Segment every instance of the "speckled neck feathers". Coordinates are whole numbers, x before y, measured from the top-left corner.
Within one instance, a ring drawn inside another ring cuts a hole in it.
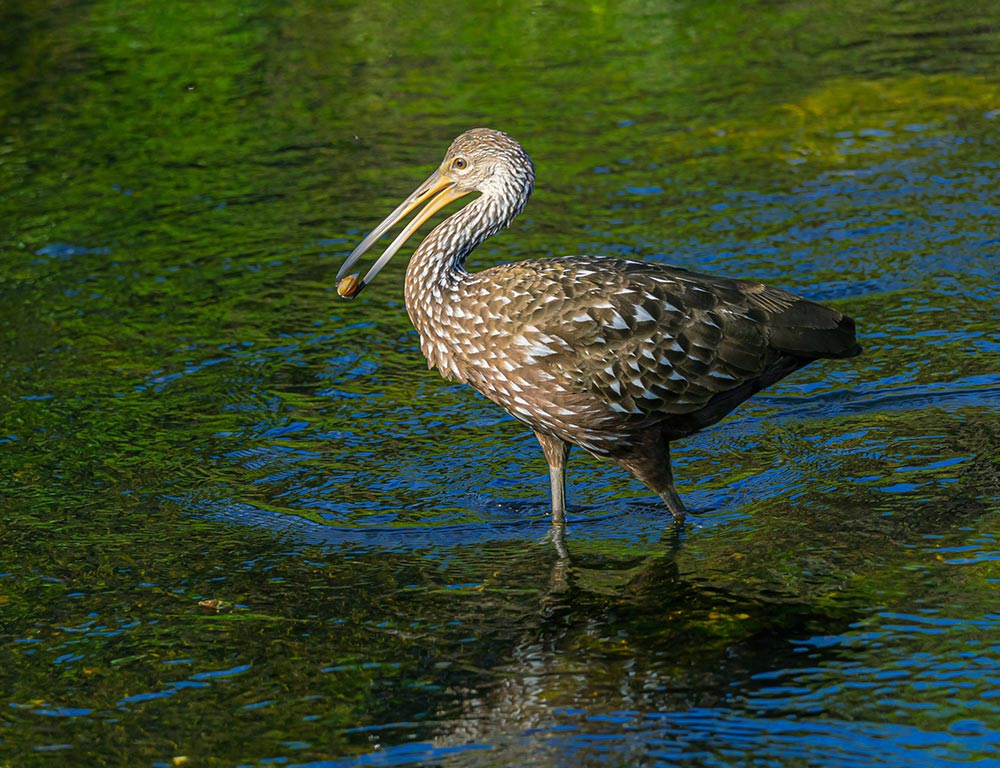
[[[519,144],[504,133],[487,129],[474,129],[457,138],[446,154],[442,167],[446,167],[457,158],[468,158],[477,174],[466,183],[482,195],[437,226],[422,242],[410,259],[405,279],[405,302],[410,318],[421,337],[422,349],[432,367],[437,366],[447,375],[458,378],[446,363],[448,331],[456,314],[460,313],[458,285],[469,276],[465,269],[466,258],[479,245],[505,227],[523,210],[534,186],[534,166]]]

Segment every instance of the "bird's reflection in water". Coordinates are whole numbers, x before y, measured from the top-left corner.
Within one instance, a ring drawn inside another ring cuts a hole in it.
[[[554,522],[542,540],[551,545],[554,556],[551,568],[548,587],[542,597],[543,613],[550,613],[558,608],[564,597],[571,592],[574,569],[572,553],[572,546],[567,537],[569,524]],[[677,525],[670,525],[666,527],[655,552],[647,555],[641,556],[638,563],[632,557],[627,559],[627,565],[623,564],[622,575],[626,582],[655,564],[670,563],[676,572],[675,559],[685,537],[687,523]],[[606,561],[600,571],[606,576],[615,569],[607,567],[612,564]],[[652,514],[657,514],[661,510],[657,509]]]

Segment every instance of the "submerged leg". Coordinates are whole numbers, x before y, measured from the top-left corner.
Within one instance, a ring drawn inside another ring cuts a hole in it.
[[[565,499],[565,470],[570,446],[558,438],[535,431],[535,435],[542,448],[549,467],[552,507],[552,518],[555,525],[564,525],[566,508]]]
[[[684,522],[687,512],[675,489],[670,460],[669,443],[665,440],[660,444],[639,445],[635,452],[616,458],[619,463],[645,485],[659,495],[671,513],[676,523],[680,524]]]

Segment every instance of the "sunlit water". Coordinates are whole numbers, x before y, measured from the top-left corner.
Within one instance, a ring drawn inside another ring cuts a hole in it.
[[[29,3],[7,20],[9,126],[2,149],[0,505],[0,765],[823,765],[1000,765],[1000,341],[996,321],[1000,204],[996,11],[956,4],[925,11],[816,7],[806,20],[779,6],[656,7],[451,9],[451,35],[438,30],[441,9],[415,5],[405,25],[388,5],[348,11],[291,4],[283,13],[187,4],[175,17],[153,7],[70,6],[51,23],[47,6]],[[563,547],[550,537],[546,467],[532,435],[486,400],[427,371],[402,305],[402,256],[357,302],[338,302],[331,279],[352,245],[426,175],[453,135],[476,123],[505,128],[524,142],[539,167],[538,193],[516,225],[475,254],[477,266],[540,254],[622,254],[768,281],[840,307],[858,320],[863,357],[813,364],[753,399],[720,425],[673,448],[679,492],[697,515],[679,532],[657,500],[616,467],[571,454],[569,530]]]

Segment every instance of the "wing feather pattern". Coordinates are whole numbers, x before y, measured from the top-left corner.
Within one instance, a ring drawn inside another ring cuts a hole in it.
[[[756,381],[774,380],[818,357],[846,357],[858,353],[852,321],[841,313],[784,291],[753,282],[703,275],[659,264],[621,259],[576,256],[508,264],[478,273],[491,292],[483,325],[505,329],[504,339],[494,338],[491,343],[518,346],[526,380],[532,372],[561,386],[563,391],[596,397],[616,413],[655,416],[695,414],[717,399],[743,401]]]

